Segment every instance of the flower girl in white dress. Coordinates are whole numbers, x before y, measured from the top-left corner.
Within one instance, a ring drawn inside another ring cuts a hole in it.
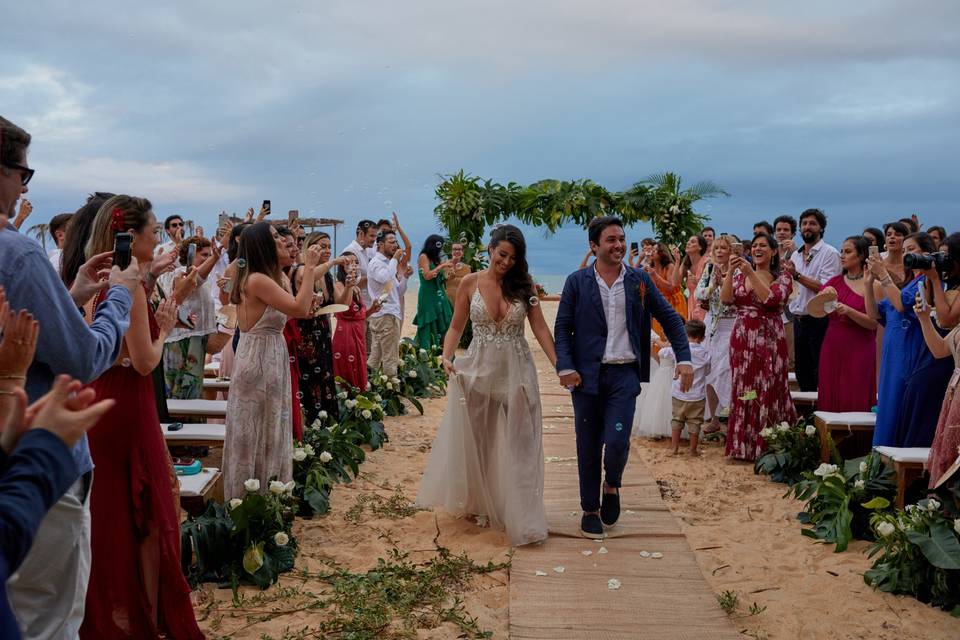
[[[632,435],[654,438],[670,437],[672,433],[671,423],[672,413],[672,403],[671,388],[674,375],[675,363],[672,357],[660,359],[655,353],[651,357],[651,367],[650,382],[641,383],[641,392],[637,399]],[[654,342],[656,348],[656,336]]]

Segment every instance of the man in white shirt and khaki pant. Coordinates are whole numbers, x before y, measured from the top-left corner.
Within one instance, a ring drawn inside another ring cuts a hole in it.
[[[374,371],[382,367],[384,374],[395,378],[399,365],[399,348],[402,324],[402,314],[400,301],[406,290],[407,278],[406,274],[409,257],[399,248],[394,231],[388,231],[377,236],[377,253],[368,263],[367,278],[368,293],[371,300],[382,300],[382,307],[370,316],[368,323],[371,336],[367,366]]]
[[[822,241],[828,219],[820,209],[807,209],[800,216],[800,230],[804,245],[801,251],[794,252],[784,267],[792,276],[795,282],[800,285],[799,292],[789,305],[790,312],[794,315],[794,335],[795,369],[798,385],[801,391],[817,391],[820,353],[830,318],[816,318],[807,314],[807,305],[827,281],[842,272],[838,250]]]

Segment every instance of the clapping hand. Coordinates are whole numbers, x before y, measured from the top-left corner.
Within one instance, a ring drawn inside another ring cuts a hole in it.
[[[168,336],[176,324],[177,320],[177,314],[178,306],[174,298],[170,297],[162,301],[158,306],[155,313],[155,318],[160,330],[162,336]]]
[[[168,251],[162,251],[155,256],[151,264],[150,273],[153,277],[158,277],[175,269],[175,265],[179,257],[179,247],[175,246]]]
[[[3,336],[0,340],[0,375],[2,380],[13,380],[19,387],[24,385],[27,371],[32,361],[36,348],[39,326],[33,316],[25,310],[15,311],[10,311],[4,294],[0,294],[0,325],[3,329]]]
[[[248,223],[252,222],[254,217],[254,209],[253,207],[249,207],[247,211],[245,216],[244,221]]]

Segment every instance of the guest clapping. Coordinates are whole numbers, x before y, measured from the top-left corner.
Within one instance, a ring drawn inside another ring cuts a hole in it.
[[[371,300],[381,300],[383,306],[380,310],[370,315],[369,322],[372,344],[368,345],[369,352],[368,367],[375,371],[381,368],[388,376],[395,377],[399,366],[399,347],[401,331],[402,315],[400,301],[407,288],[407,269],[409,256],[399,249],[395,234],[389,232],[378,237],[378,254],[369,262],[368,275],[368,292]]]
[[[435,346],[441,346],[453,314],[451,303],[447,297],[444,285],[445,279],[445,271],[452,266],[452,262],[442,260],[443,237],[434,234],[428,236],[418,258],[420,285],[418,293],[417,313],[413,321],[414,325],[418,327],[415,340],[421,348],[429,349]]]
[[[751,245],[752,266],[743,256],[733,256],[721,290],[721,302],[736,306],[738,315],[731,338],[730,351],[733,386],[733,396],[726,443],[726,454],[736,459],[753,460],[766,448],[759,432],[764,428],[783,422],[795,423],[797,416],[787,382],[787,350],[781,314],[792,289],[792,280],[787,272],[781,272],[776,240],[768,234],[758,234]]]
[[[705,316],[706,336],[705,345],[709,352],[709,368],[706,380],[707,408],[712,421],[705,431],[711,433],[720,430],[719,416],[728,414],[731,404],[732,384],[730,364],[730,339],[737,316],[736,306],[722,303],[720,296],[722,285],[729,268],[731,253],[731,236],[723,235],[714,241],[711,260],[705,268],[695,294],[699,304],[706,303],[708,309]]]

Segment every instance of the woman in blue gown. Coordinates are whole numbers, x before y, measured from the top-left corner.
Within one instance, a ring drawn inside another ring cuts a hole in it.
[[[915,277],[901,291],[893,284],[880,258],[871,258],[865,297],[868,312],[884,326],[884,332],[878,391],[877,417],[872,446],[927,447],[932,443],[942,403],[953,367],[951,358],[935,359],[925,345],[921,327],[913,308],[918,291],[926,288],[926,276]],[[931,239],[925,232],[910,235],[904,242],[904,252],[916,254],[930,253],[935,250]],[[874,278],[878,285],[877,290],[887,297],[878,304],[875,303]]]

